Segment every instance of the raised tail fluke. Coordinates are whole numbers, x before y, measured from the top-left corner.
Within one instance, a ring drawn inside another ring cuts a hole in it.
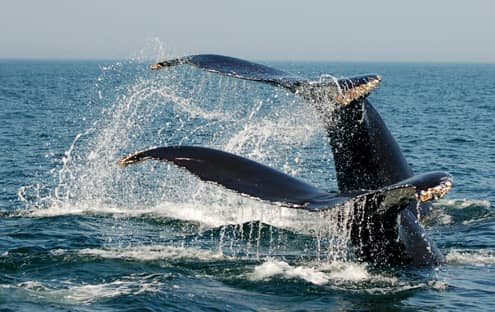
[[[118,163],[125,166],[149,159],[169,161],[180,167],[184,168],[202,180],[216,183],[235,192],[285,207],[303,209],[311,211],[322,211],[349,204],[353,205],[359,203],[368,210],[367,214],[387,214],[391,213],[395,215],[408,204],[416,200],[415,194],[416,188],[410,185],[400,185],[388,187],[377,190],[356,192],[347,194],[331,194],[277,170],[248,159],[229,153],[218,150],[203,147],[183,146],[164,147],[152,148],[136,152],[121,159]]]
[[[153,64],[150,68],[155,70],[182,65],[191,65],[213,73],[229,76],[241,79],[262,82],[285,88],[296,94],[300,95],[307,100],[315,102],[324,102],[331,101],[342,105],[346,105],[354,101],[368,96],[372,90],[376,88],[381,81],[381,77],[375,74],[364,75],[357,77],[337,79],[330,75],[326,75],[329,79],[312,81],[297,75],[264,65],[236,58],[226,56],[210,54],[201,54],[199,55],[193,55],[167,60]]]
[[[218,150],[203,147],[183,146],[173,146],[169,147],[160,147],[139,151],[121,159],[118,163],[123,166],[149,159],[154,159],[172,162],[178,166],[184,168],[202,180],[217,183],[224,187],[242,194],[268,201],[283,206],[297,208],[319,207],[332,203],[337,204],[346,200],[343,198],[339,198],[332,202],[332,195],[326,192],[272,168],[242,157]]]
[[[306,82],[306,79],[265,65],[259,64],[236,58],[226,56],[211,54],[201,54],[199,55],[193,55],[167,60],[151,65],[151,69],[156,70],[185,64],[194,66],[210,72],[247,80],[263,82],[283,87],[291,90],[295,93],[295,89],[299,85]]]

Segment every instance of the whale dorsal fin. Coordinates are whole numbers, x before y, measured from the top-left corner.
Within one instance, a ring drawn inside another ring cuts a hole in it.
[[[326,77],[330,79],[312,81],[297,75],[280,70],[264,65],[236,58],[226,56],[211,54],[201,54],[181,57],[167,60],[153,64],[151,68],[155,70],[181,65],[192,65],[212,73],[216,73],[241,79],[262,82],[285,88],[296,94],[297,94],[308,100],[318,102],[333,101],[341,104],[346,105],[357,99],[366,97],[373,89],[377,87],[381,80],[380,76],[375,74],[371,74],[355,77],[338,79],[326,74]]]

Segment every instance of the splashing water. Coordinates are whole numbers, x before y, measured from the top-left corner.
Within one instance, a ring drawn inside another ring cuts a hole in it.
[[[311,165],[308,171],[302,163],[327,157],[331,163],[331,153],[326,144],[314,144],[314,140],[325,141],[315,112],[308,105],[289,94],[272,88],[203,73],[193,68],[180,68],[159,73],[147,71],[143,58],[130,63],[118,63],[102,68],[97,83],[98,100],[104,105],[100,116],[90,128],[78,134],[66,151],[56,175],[56,184],[42,197],[40,186],[20,188],[18,196],[27,206],[26,213],[33,216],[48,216],[78,214],[108,214],[116,216],[152,216],[200,223],[200,232],[212,227],[220,228],[218,250],[236,255],[260,255],[260,238],[265,229],[271,229],[267,254],[280,252],[284,234],[275,235],[271,227],[282,228],[313,237],[315,242],[304,249],[306,253],[328,261],[345,260],[349,257],[348,252],[350,229],[336,221],[343,218],[343,224],[349,224],[352,207],[316,214],[264,204],[203,182],[168,164],[147,163],[123,170],[115,164],[119,158],[136,150],[158,145],[196,144],[210,146],[240,154],[276,167],[290,174],[310,179],[319,168]],[[325,181],[309,181],[317,184],[334,182],[331,174],[325,174]],[[114,81],[122,81],[116,89]],[[314,145],[321,146],[321,150],[314,150]]]

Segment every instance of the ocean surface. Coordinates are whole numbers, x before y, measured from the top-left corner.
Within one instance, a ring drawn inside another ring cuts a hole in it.
[[[415,172],[446,170],[455,177],[455,186],[446,197],[436,202],[432,213],[423,221],[428,233],[446,256],[447,264],[431,268],[400,267],[379,268],[351,260],[345,234],[332,219],[317,214],[281,208],[249,199],[200,180],[170,164],[150,161],[121,169],[116,163],[118,159],[134,151],[152,146],[199,145],[223,149],[264,163],[327,190],[337,190],[332,153],[313,107],[299,98],[271,86],[224,77],[187,67],[152,72],[144,60],[116,61],[48,61],[0,60],[0,311],[460,311],[495,311],[495,66],[491,64],[298,63],[265,63],[309,78],[331,73],[337,77],[378,72],[384,80],[369,98],[385,120]]]

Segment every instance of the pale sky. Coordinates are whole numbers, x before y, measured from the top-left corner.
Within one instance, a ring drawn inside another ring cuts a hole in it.
[[[354,0],[341,1],[323,0],[280,1],[260,0],[178,0],[174,1],[128,0],[0,0],[0,58],[101,59],[118,59],[132,57],[146,49],[154,37],[176,55],[192,53],[215,53],[261,60],[392,61],[495,62],[495,1],[491,0],[370,0],[366,1]]]

